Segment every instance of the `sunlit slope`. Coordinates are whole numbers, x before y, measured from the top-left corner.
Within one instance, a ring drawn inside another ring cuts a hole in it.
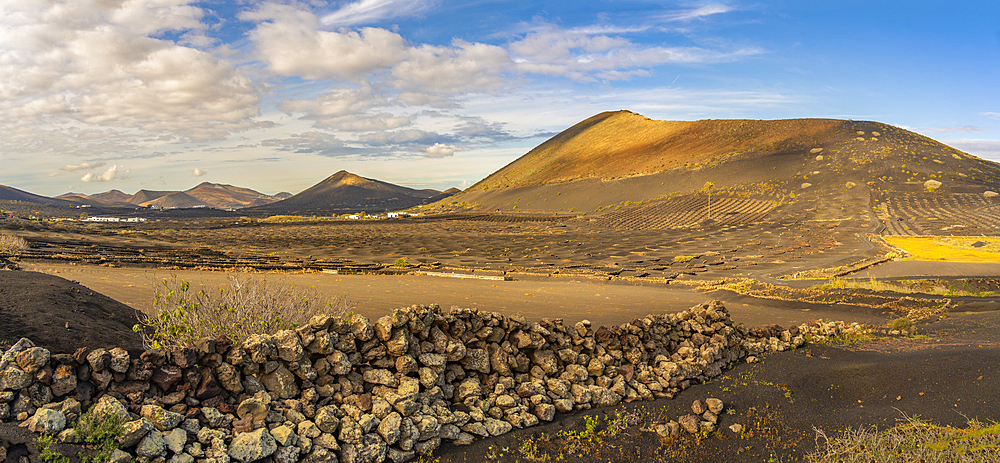
[[[673,206],[648,207],[651,202],[672,201],[693,210],[707,207],[708,195],[699,191],[711,181],[713,198],[732,198],[720,204],[737,211],[764,211],[751,216],[804,210],[813,219],[870,218],[881,200],[917,194],[978,195],[1000,188],[1000,166],[909,131],[877,122],[824,119],[754,120],[655,121],[627,111],[600,113],[564,131],[458,195],[431,207],[446,210],[450,207],[493,212],[528,212],[574,214],[620,214],[620,209],[646,207],[651,212],[677,209]],[[669,223],[666,218],[641,222]],[[635,223],[630,218],[620,223]]]

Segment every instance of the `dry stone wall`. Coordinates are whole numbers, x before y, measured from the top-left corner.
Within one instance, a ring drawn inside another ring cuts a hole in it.
[[[17,420],[34,432],[51,434],[68,443],[77,438],[69,427],[85,412],[118,414],[127,423],[112,461],[138,460],[177,463],[215,463],[248,462],[270,457],[277,463],[406,461],[448,442],[460,445],[554,419],[557,413],[640,400],[671,397],[691,385],[718,376],[727,365],[749,355],[792,348],[807,342],[802,331],[777,327],[749,330],[733,323],[723,303],[714,300],[675,314],[650,315],[619,326],[594,328],[587,320],[568,325],[560,319],[530,322],[520,316],[506,316],[469,309],[416,306],[399,309],[373,323],[358,314],[348,320],[319,315],[297,329],[252,336],[237,346],[225,338],[199,340],[194,348],[146,351],[135,358],[123,349],[80,349],[72,354],[53,354],[22,339],[0,360],[0,420]],[[844,326],[822,326],[823,335],[836,335]]]

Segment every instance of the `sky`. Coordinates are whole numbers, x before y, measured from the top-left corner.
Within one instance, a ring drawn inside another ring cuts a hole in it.
[[[205,181],[243,186],[268,194],[300,191],[341,170],[414,188],[465,188],[507,164],[555,134],[599,112],[626,109],[661,120],[824,118],[875,120],[915,131],[980,157],[1000,162],[1000,3],[994,1],[721,1],[591,0],[565,1],[419,0],[299,1],[213,0],[22,0],[0,3],[0,183],[48,197],[71,192],[91,194],[116,189],[132,194],[140,189],[185,190]]]

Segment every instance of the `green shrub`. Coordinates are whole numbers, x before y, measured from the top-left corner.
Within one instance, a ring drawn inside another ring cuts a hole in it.
[[[236,344],[254,334],[271,334],[278,330],[293,329],[307,322],[313,316],[322,313],[340,317],[348,311],[346,297],[330,298],[319,293],[312,287],[302,290],[289,286],[268,282],[262,275],[238,272],[229,276],[229,285],[206,291],[193,292],[189,283],[173,277],[155,288],[153,306],[148,313],[140,313],[140,324],[134,325],[133,330],[141,333],[146,347],[192,346],[198,338],[225,335]]]
[[[394,262],[393,266],[396,267],[404,268],[411,267],[412,263],[411,265],[406,258],[399,258]]]
[[[891,330],[908,331],[912,328],[914,323],[912,320],[906,317],[901,317],[891,321],[889,327]]]
[[[81,455],[80,463],[104,463],[108,461],[112,453],[118,448],[116,440],[124,431],[124,420],[117,415],[107,414],[96,416],[90,411],[82,415],[73,428],[81,443],[91,450]],[[70,458],[51,448],[56,442],[51,436],[43,434],[36,441],[36,446],[41,460],[46,463],[70,463]]]

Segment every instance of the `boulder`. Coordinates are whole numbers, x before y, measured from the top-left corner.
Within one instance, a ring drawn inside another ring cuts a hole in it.
[[[337,430],[340,423],[338,416],[340,413],[338,409],[334,406],[331,405],[320,408],[315,415],[314,421],[317,428],[324,433],[335,433]]]
[[[76,389],[77,383],[77,376],[74,368],[70,365],[62,364],[57,367],[54,372],[52,378],[51,388],[53,395],[58,396],[66,395]]]
[[[31,347],[19,353],[16,357],[16,365],[29,374],[33,374],[47,365],[50,358],[50,354],[48,350],[40,347]]]
[[[490,373],[490,360],[487,350],[483,349],[467,349],[466,354],[462,361],[463,366],[468,370],[474,370],[486,374]]]
[[[705,401],[709,411],[716,415],[720,414],[724,408],[724,404],[720,399],[714,398],[709,398]]]
[[[257,430],[240,434],[233,438],[227,452],[230,457],[240,462],[246,463],[258,460],[274,454],[277,449],[277,443],[266,427]]]
[[[145,436],[141,440],[136,448],[136,454],[141,457],[152,459],[158,457],[166,451],[166,443],[163,438],[162,434],[159,430],[153,429]]]
[[[138,443],[151,431],[155,429],[152,423],[144,417],[139,419],[127,422],[123,424],[123,431],[116,438],[120,448],[126,448],[134,446]]]
[[[119,347],[109,350],[110,360],[108,365],[111,370],[119,373],[123,373],[127,372],[130,364],[130,357],[127,351]]]
[[[32,432],[53,435],[57,434],[65,429],[66,425],[66,418],[64,414],[58,411],[43,408],[39,408],[29,420],[27,428]]]
[[[178,428],[167,432],[161,433],[166,447],[175,454],[178,454],[182,452],[187,439],[187,431]]]
[[[299,389],[294,376],[284,365],[279,365],[276,369],[270,373],[262,375],[261,382],[268,391],[283,399],[290,399],[299,394]]]
[[[240,419],[244,419],[248,416],[251,416],[251,422],[263,422],[267,416],[268,410],[267,404],[255,397],[251,397],[240,403],[236,411],[237,415]]]
[[[17,390],[25,389],[34,382],[33,376],[27,373],[16,365],[8,364],[0,373],[0,389]]]
[[[292,330],[283,330],[274,334],[273,339],[276,346],[279,357],[287,362],[297,362],[302,359],[304,350],[298,333]]]
[[[131,420],[130,416],[126,408],[115,398],[108,395],[104,395],[99,399],[98,403],[93,406],[90,411],[95,417],[110,416],[117,417],[122,423]]]
[[[140,415],[150,421],[156,429],[162,432],[168,430],[175,428],[184,420],[184,416],[164,409],[156,405],[142,405]]]

